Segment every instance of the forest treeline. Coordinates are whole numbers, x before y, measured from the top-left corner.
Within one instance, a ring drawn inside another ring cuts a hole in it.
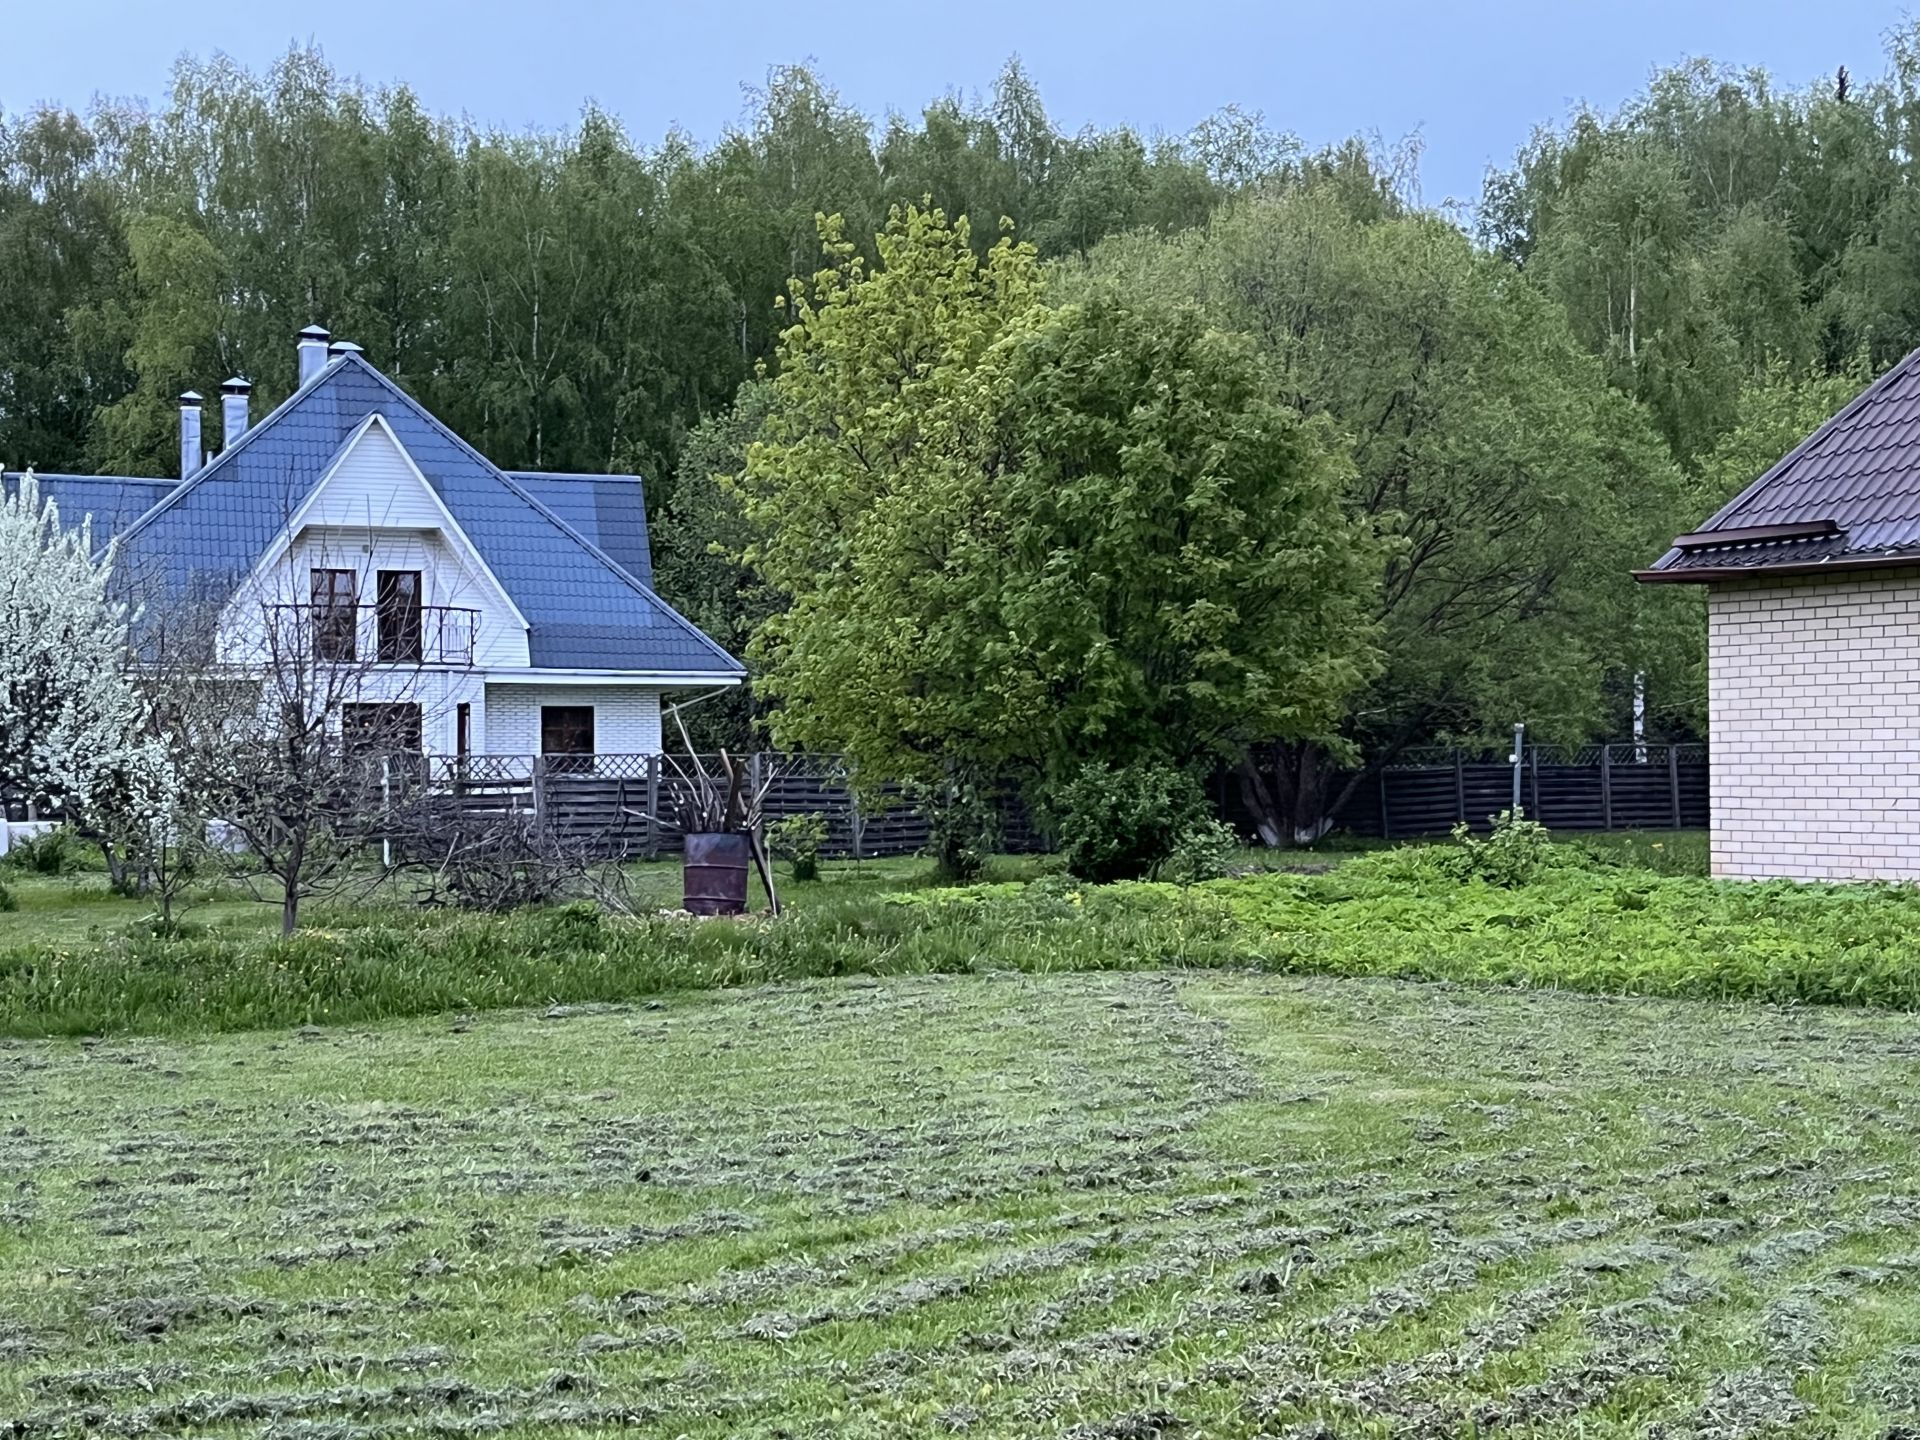
[[[268,406],[292,388],[294,331],[316,320],[374,360],[502,466],[647,474],[666,595],[737,648],[777,600],[742,561],[748,524],[732,487],[767,407],[791,282],[821,267],[821,216],[867,255],[892,206],[923,201],[967,218],[982,256],[1006,228],[1036,250],[1056,300],[1174,308],[1247,338],[1286,404],[1342,436],[1353,463],[1345,503],[1383,536],[1378,677],[1352,701],[1339,738],[1376,758],[1415,740],[1483,740],[1523,716],[1552,739],[1621,734],[1638,674],[1660,729],[1687,734],[1702,726],[1698,597],[1641,591],[1625,573],[1755,474],[1883,366],[1920,342],[1920,28],[1906,28],[1858,68],[1789,85],[1699,59],[1662,71],[1615,112],[1583,111],[1525,137],[1466,222],[1417,203],[1416,151],[1357,140],[1317,152],[1231,105],[1185,136],[1060,129],[1017,63],[979,101],[943,96],[915,116],[863,116],[806,67],[775,70],[734,127],[708,145],[677,133],[639,140],[595,107],[566,133],[506,133],[426,112],[406,88],[369,89],[300,48],[260,75],[222,59],[180,62],[163,106],[0,111],[0,460],[45,469],[165,474],[177,453],[175,396],[244,373]]]

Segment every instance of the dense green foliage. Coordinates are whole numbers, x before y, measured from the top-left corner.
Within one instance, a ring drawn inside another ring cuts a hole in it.
[[[1172,855],[1183,839],[1211,818],[1202,790],[1189,773],[1161,762],[1139,761],[1120,767],[1105,763],[1087,764],[1055,788],[1050,797],[1056,841],[1069,874],[1097,884],[1148,875]]]
[[[786,601],[760,628],[761,691],[780,703],[770,722],[781,744],[848,752],[864,780],[931,780],[957,767],[1032,779],[1059,776],[1090,759],[1163,754],[1181,760],[1235,753],[1251,739],[1316,735],[1332,727],[1370,665],[1368,532],[1338,505],[1349,473],[1331,431],[1281,405],[1263,365],[1242,340],[1206,326],[1191,307],[1140,309],[1111,294],[1057,308],[1044,304],[1033,248],[1004,239],[978,259],[966,223],[911,206],[889,217],[875,271],[827,225],[831,266],[795,292],[795,323],[783,336],[773,400],[744,474],[748,517],[759,529],[747,558]]]
[[[732,492],[790,362],[790,280],[819,268],[821,216],[846,248],[828,258],[843,270],[858,253],[871,282],[885,263],[875,239],[892,207],[927,203],[969,223],[962,243],[991,266],[1009,219],[1015,243],[1005,248],[1042,264],[999,383],[1019,388],[987,412],[958,409],[941,422],[967,431],[961,450],[1005,446],[995,492],[1029,513],[1037,490],[1058,503],[996,544],[1046,545],[1049,526],[1082,525],[1103,485],[1047,487],[1083,462],[1109,478],[1145,423],[1121,409],[1129,366],[1071,368],[1092,346],[1129,350],[1151,379],[1190,354],[1220,361],[1227,343],[1208,329],[1245,332],[1274,400],[1341,437],[1324,458],[1340,468],[1347,517],[1386,542],[1375,556],[1377,658],[1352,652],[1365,681],[1285,672],[1289,658],[1312,667],[1316,638],[1272,648],[1277,670],[1186,689],[1122,647],[1085,647],[1112,626],[1107,562],[1140,536],[1139,513],[1115,511],[1058,572],[1045,646],[1093,656],[1083,674],[1037,666],[1011,597],[985,597],[958,577],[969,551],[933,531],[951,518],[955,473],[928,471],[927,502],[909,539],[937,540],[934,572],[960,594],[986,601],[947,650],[913,650],[915,664],[956,666],[970,659],[1011,675],[1012,694],[986,697],[1004,717],[1031,714],[1030,692],[1067,684],[1078,709],[1045,739],[1078,759],[1128,747],[1107,729],[1119,716],[1179,740],[1274,742],[1249,797],[1271,834],[1314,833],[1323,775],[1355,754],[1376,763],[1407,742],[1489,743],[1518,717],[1540,738],[1571,741],[1624,733],[1636,675],[1645,679],[1656,734],[1698,734],[1704,725],[1698,595],[1639,592],[1624,573],[1732,494],[1871,375],[1920,340],[1920,28],[1892,33],[1885,72],[1798,86],[1694,60],[1658,74],[1615,112],[1543,127],[1491,178],[1470,226],[1421,209],[1406,155],[1352,142],[1313,155],[1230,105],[1187,136],[1062,131],[1011,64],[978,103],[949,98],[877,124],[803,67],[777,69],[711,145],[630,136],[590,107],[570,132],[508,134],[426,112],[406,89],[370,90],[295,50],[263,76],[226,61],[181,61],[165,104],[0,112],[0,460],[49,468],[166,471],[174,461],[173,396],[238,371],[269,406],[291,387],[291,333],[318,319],[367,352],[503,465],[640,470],[650,477],[663,592],[731,646],[787,605],[793,590],[746,561],[753,535]],[[742,740],[766,701],[741,694],[700,712],[697,739]],[[1155,325],[1179,307],[1197,307],[1199,337],[1170,323],[1157,358],[1140,345],[1142,319]],[[1191,611],[1184,640],[1208,648],[1224,610]],[[912,634],[867,634],[868,651],[898,661]],[[1167,719],[1204,693],[1220,711],[1195,725]],[[914,733],[892,768],[922,767],[931,735]],[[918,440],[964,470],[955,452],[959,429]],[[1203,457],[1174,445],[1168,464],[1192,467]],[[1192,518],[1240,541],[1221,514]]]
[[[1562,126],[1538,130],[1509,170],[1491,179],[1480,211],[1480,234],[1563,303],[1584,346],[1601,358],[1614,385],[1646,402],[1681,463],[1692,467],[1735,425],[1743,389],[1762,382],[1775,359],[1797,374],[1810,364],[1838,374],[1862,348],[1880,369],[1920,341],[1914,141],[1920,122],[1920,32],[1910,26],[1892,33],[1888,72],[1880,78],[1824,78],[1798,89],[1783,88],[1761,71],[1734,71],[1699,59],[1656,75],[1647,89],[1610,115],[1586,109]]]
[[[1350,513],[1389,540],[1376,569],[1383,668],[1354,706],[1344,733],[1375,757],[1409,741],[1447,736],[1481,743],[1522,715],[1540,736],[1584,737],[1620,726],[1624,677],[1650,670],[1655,697],[1669,695],[1661,656],[1637,618],[1650,602],[1625,574],[1657,553],[1689,513],[1682,479],[1639,407],[1606,388],[1600,366],[1579,346],[1562,309],[1435,215],[1357,213],[1353,198],[1331,183],[1228,205],[1206,226],[1169,239],[1134,234],[1108,241],[1062,278],[1067,292],[1156,297],[1157,307],[1198,304],[1215,323],[1245,329],[1269,361],[1285,404],[1333,423],[1351,438],[1354,466],[1342,496]]]
[[[1049,255],[1077,250],[1118,228],[1184,226],[1203,218],[1223,192],[1291,162],[1291,147],[1233,111],[1183,139],[1149,144],[1126,130],[1062,134],[1015,63],[979,106],[949,98],[878,128],[802,66],[774,70],[737,125],[706,148],[678,132],[641,144],[592,106],[569,134],[510,134],[427,113],[406,88],[371,90],[336,73],[316,50],[296,49],[262,76],[221,58],[177,64],[166,105],[152,109],[100,102],[84,117],[59,107],[0,114],[0,455],[11,465],[166,474],[176,458],[174,396],[239,372],[255,379],[256,414],[292,388],[294,331],[315,320],[364,346],[371,357],[501,465],[577,470],[636,469],[665,481],[684,435],[769,357],[780,322],[774,298],[817,263],[816,215],[836,212],[863,244],[894,202],[928,195],[991,226],[1007,214]]]

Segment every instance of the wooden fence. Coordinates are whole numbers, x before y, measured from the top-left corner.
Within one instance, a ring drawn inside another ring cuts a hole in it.
[[[673,761],[656,754],[579,757],[473,756],[460,761],[436,756],[423,775],[432,790],[477,815],[514,813],[537,816],[555,832],[597,853],[634,857],[679,852],[679,833],[654,819],[673,814],[673,789],[681,782]],[[1612,744],[1561,750],[1529,746],[1520,774],[1524,812],[1557,831],[1706,827],[1709,819],[1707,750],[1703,744]],[[1478,830],[1513,801],[1513,766],[1503,758],[1431,749],[1408,752],[1358,786],[1334,815],[1337,827],[1361,836],[1406,839],[1443,835],[1461,821]],[[899,787],[885,787],[864,802],[855,801],[840,757],[783,755],[763,751],[747,758],[754,777],[770,776],[765,810],[769,819],[816,813],[828,824],[826,855],[859,859],[916,854],[928,844],[928,824]],[[1021,799],[1010,790],[1000,801],[1002,845],[1017,854],[1044,851],[1050,843]],[[1213,789],[1223,817],[1250,835],[1231,777],[1222,776]],[[23,807],[9,806],[3,818],[27,818]]]
[[[1709,780],[1707,748],[1704,744],[1614,744],[1562,749],[1528,746],[1520,770],[1522,807],[1527,816],[1556,830],[1579,831],[1667,828],[1705,828],[1709,822]],[[1515,767],[1503,757],[1474,756],[1460,750],[1408,752],[1359,786],[1335,814],[1336,825],[1355,834],[1391,839],[1442,835],[1461,822],[1485,830],[1491,816],[1512,807]]]
[[[535,816],[555,834],[595,853],[637,857],[679,853],[683,839],[670,822],[686,761],[656,755],[634,754],[584,757],[477,756],[433,761],[431,785],[477,815],[517,813]],[[834,858],[864,859],[917,854],[929,844],[928,824],[900,787],[887,785],[863,801],[854,797],[844,763],[837,756],[799,756],[759,752],[746,757],[753,785],[768,781],[763,812],[770,823],[791,816],[818,814],[828,827],[823,853]],[[1025,805],[1010,791],[1000,802],[1002,847],[1017,854],[1048,848]],[[710,771],[717,771],[717,757],[702,757]]]

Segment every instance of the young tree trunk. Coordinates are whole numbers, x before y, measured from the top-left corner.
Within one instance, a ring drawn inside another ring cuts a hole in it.
[[[286,863],[282,871],[283,895],[281,911],[282,934],[285,938],[294,934],[298,924],[304,856],[304,840],[296,839],[289,850]]]

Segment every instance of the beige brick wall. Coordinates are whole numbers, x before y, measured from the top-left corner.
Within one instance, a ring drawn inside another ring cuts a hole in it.
[[[1920,879],[1920,572],[1856,572],[1852,578],[1786,577],[1712,586],[1708,597],[1713,872],[1743,878],[1843,879],[1870,878]]]

